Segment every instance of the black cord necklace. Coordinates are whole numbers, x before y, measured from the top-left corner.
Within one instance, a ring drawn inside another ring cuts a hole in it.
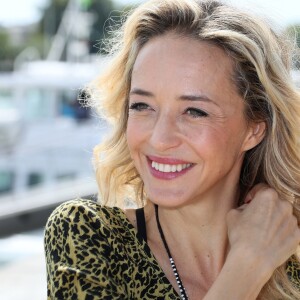
[[[155,203],[155,209],[156,221],[160,236],[165,248],[168,255],[173,272],[180,292],[180,296],[182,300],[188,300],[188,297],[186,291],[184,287],[181,279],[178,272],[174,261],[172,257],[167,243],[161,226],[160,224],[158,212],[158,207]]]

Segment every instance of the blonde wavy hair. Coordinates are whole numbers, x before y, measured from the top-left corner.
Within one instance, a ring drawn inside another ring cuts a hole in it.
[[[89,87],[93,104],[98,110],[102,117],[112,124],[112,134],[100,145],[95,148],[94,156],[97,180],[100,192],[100,201],[105,204],[122,206],[127,198],[133,198],[138,205],[143,205],[146,200],[142,181],[131,159],[126,139],[126,130],[128,114],[128,100],[133,66],[140,49],[151,39],[171,31],[201,41],[207,41],[222,48],[233,60],[235,72],[233,80],[246,105],[245,117],[252,122],[264,121],[267,126],[265,137],[261,143],[246,153],[240,176],[241,204],[245,195],[256,183],[263,182],[274,188],[281,197],[293,203],[295,214],[300,222],[298,202],[300,195],[300,95],[291,79],[289,67],[291,60],[286,41],[278,36],[266,22],[257,17],[218,1],[174,0],[151,0],[139,6],[129,15],[124,23],[115,33],[115,38],[110,42],[111,63],[102,76],[94,81]],[[286,271],[286,264],[276,270],[259,295],[259,299],[300,299],[300,294],[289,280]],[[297,260],[296,255],[289,259]]]

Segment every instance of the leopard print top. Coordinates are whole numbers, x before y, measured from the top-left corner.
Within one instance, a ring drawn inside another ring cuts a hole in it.
[[[47,223],[45,231],[45,249],[47,265],[47,280],[48,300],[83,299],[89,300],[106,299],[180,299],[151,252],[146,242],[140,240],[135,229],[121,209],[116,207],[112,208],[101,206],[91,200],[77,200],[69,201],[59,206],[51,215]],[[287,270],[294,283],[300,286],[300,267],[296,261],[289,264]]]

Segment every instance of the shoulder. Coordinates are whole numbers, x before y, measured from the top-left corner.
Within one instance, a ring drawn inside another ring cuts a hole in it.
[[[128,223],[125,214],[120,208],[103,206],[91,200],[81,199],[68,201],[60,205],[53,211],[48,220],[45,229],[45,240],[47,243],[47,238],[50,239],[61,237],[67,238],[74,238],[84,240],[92,236],[94,240],[98,236],[102,239],[109,239],[113,238],[115,232],[120,228],[125,228]]]
[[[103,206],[96,202],[91,200],[83,199],[75,199],[63,203],[56,208],[51,214],[48,220],[47,224],[60,220],[67,220],[71,221],[75,223],[85,223],[91,221],[96,220],[111,224],[125,217],[125,215],[121,208],[115,207],[111,207]]]
[[[77,213],[82,214],[92,215],[95,213],[104,212],[106,217],[107,214],[111,215],[112,214],[117,214],[121,211],[122,211],[120,208],[116,207],[111,207],[103,206],[100,204],[92,200],[85,199],[81,199],[77,198],[79,199],[70,200],[63,203],[58,206],[52,213],[50,217],[50,220],[54,215],[54,217],[58,216],[62,216],[67,217],[73,215]]]
[[[123,290],[124,286],[119,285],[119,271],[118,267],[119,253],[116,249],[121,249],[124,243],[127,229],[122,236],[117,229],[122,226],[126,228],[126,218],[122,210],[116,207],[115,208],[105,207],[91,200],[78,199],[63,203],[56,208],[49,217],[45,230],[44,241],[48,281],[48,294],[58,299],[93,299],[90,295],[99,295],[98,299],[126,299],[122,296],[114,297],[113,295],[123,295]]]

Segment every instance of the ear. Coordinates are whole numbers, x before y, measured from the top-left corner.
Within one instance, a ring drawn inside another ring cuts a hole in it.
[[[248,133],[247,134],[243,144],[243,151],[247,151],[253,148],[259,144],[263,139],[265,135],[266,129],[266,123],[264,122],[253,122],[249,123]]]

